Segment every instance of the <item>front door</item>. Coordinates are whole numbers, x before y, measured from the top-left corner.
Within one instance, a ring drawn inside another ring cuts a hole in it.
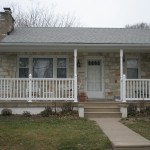
[[[86,80],[87,78],[86,82],[87,80],[86,84],[86,87],[88,98],[104,98],[103,89],[102,73],[102,59],[98,58],[94,58],[90,57],[92,58],[87,58],[86,61],[87,75]]]

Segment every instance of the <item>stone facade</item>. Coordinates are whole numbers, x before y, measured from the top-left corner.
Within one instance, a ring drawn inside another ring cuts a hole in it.
[[[112,99],[116,96],[120,96],[120,56],[119,52],[117,53],[104,53],[106,52],[98,53],[83,53],[79,52],[78,55],[78,59],[80,63],[81,66],[77,68],[78,70],[78,79],[79,91],[86,91],[86,86],[85,88],[86,81],[86,77],[85,60],[87,56],[97,56],[103,59],[103,77],[104,93],[104,97],[107,99]],[[66,56],[68,59],[68,78],[72,78],[74,75],[74,56],[72,51],[72,53],[66,52],[58,52],[48,53],[44,52],[42,53],[34,52],[32,53],[0,53],[0,78],[16,78],[17,76],[18,65],[18,61],[17,61],[19,56],[31,56],[29,57],[40,56],[44,57],[51,56]],[[146,54],[142,53],[144,54],[136,54],[139,58],[139,66],[140,70],[141,78],[149,78],[150,76],[150,53]],[[136,56],[133,54],[125,54],[126,57],[130,56],[131,57]],[[124,62],[124,73],[126,73],[126,62]]]
[[[81,91],[85,91],[86,78],[85,75],[85,58],[88,56],[99,56],[103,61],[103,79],[104,93],[104,97],[108,99],[111,99],[115,97],[113,96],[119,96],[120,94],[120,64],[120,54],[118,53],[79,53],[78,55],[78,59],[79,59],[81,63],[81,67],[79,68],[78,69],[78,85],[81,85],[80,88]]]
[[[104,53],[104,82],[105,88],[104,93],[105,91],[105,98],[110,99],[111,99],[115,96],[119,96],[120,94],[120,54],[118,53]]]
[[[140,66],[141,74],[141,78],[149,79],[150,77],[150,54],[148,53],[144,53],[146,54],[142,54],[140,58],[140,63],[141,61]]]
[[[16,57],[17,59],[17,54],[9,53],[0,53],[0,78],[15,78],[16,76],[17,65],[17,61]]]

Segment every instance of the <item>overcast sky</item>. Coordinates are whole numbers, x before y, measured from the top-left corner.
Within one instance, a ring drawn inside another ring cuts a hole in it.
[[[57,11],[60,13],[69,13],[74,16],[78,18],[82,25],[86,27],[117,27],[121,28],[128,24],[133,24],[141,22],[145,22],[150,23],[150,0],[0,0],[0,11],[4,10],[1,8],[6,7],[8,7],[8,3],[13,3],[16,5],[21,5],[19,6],[26,10],[30,7],[31,3],[32,5],[37,3],[40,6],[47,8],[51,8],[55,6],[55,11]]]

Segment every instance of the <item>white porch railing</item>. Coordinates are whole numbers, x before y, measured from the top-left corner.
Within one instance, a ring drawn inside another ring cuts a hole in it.
[[[124,74],[123,78],[123,82],[122,80],[123,87],[122,92],[123,92],[122,96],[122,100],[124,101],[129,100],[150,100],[150,79],[126,79]]]
[[[75,80],[74,78],[58,79],[60,78],[32,78],[32,76],[28,78],[0,78],[0,100],[26,100],[30,102],[32,101],[43,100],[72,100],[77,101],[75,100],[76,96],[75,98],[74,86]]]

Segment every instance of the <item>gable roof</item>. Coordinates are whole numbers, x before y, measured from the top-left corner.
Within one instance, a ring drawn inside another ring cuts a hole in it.
[[[89,28],[69,27],[21,27],[19,28],[15,28],[13,32],[12,33],[1,40],[0,44],[5,43],[51,43],[55,44],[53,43],[76,44],[150,44],[150,29],[137,29],[117,28]]]

